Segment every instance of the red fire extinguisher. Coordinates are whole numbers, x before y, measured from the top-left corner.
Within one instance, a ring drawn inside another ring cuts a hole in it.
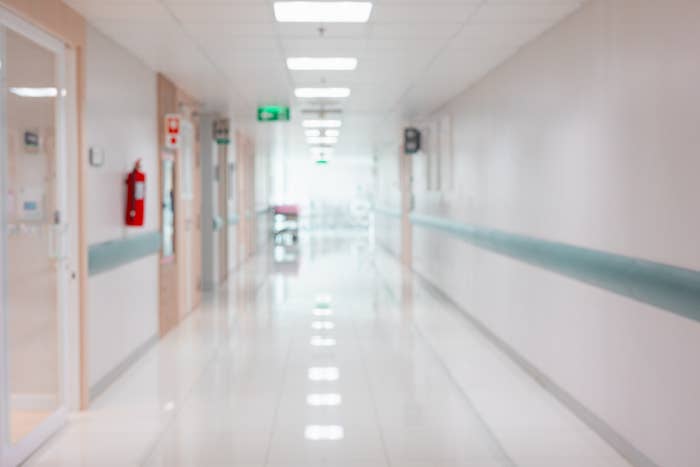
[[[141,160],[139,159],[135,164],[133,171],[129,174],[126,181],[127,187],[126,220],[126,225],[131,226],[143,226],[144,221],[145,201],[146,177],[145,173],[141,172]]]

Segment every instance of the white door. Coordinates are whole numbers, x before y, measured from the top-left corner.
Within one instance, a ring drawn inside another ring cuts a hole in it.
[[[66,110],[65,45],[0,8],[0,194],[1,198],[0,269],[0,465],[17,466],[66,421],[66,360],[65,355],[67,276],[65,264],[66,238]]]

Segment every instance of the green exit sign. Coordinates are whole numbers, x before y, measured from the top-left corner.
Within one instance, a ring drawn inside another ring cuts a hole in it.
[[[289,107],[281,106],[261,106],[258,109],[257,117],[258,115],[258,121],[262,122],[277,121],[290,121],[290,111]]]

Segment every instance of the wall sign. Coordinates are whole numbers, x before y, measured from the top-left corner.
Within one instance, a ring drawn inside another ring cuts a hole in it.
[[[218,119],[214,121],[213,130],[214,133],[213,136],[217,144],[222,145],[226,145],[230,144],[230,126],[229,119]]]
[[[89,150],[89,162],[91,166],[96,167],[103,167],[105,160],[105,153],[104,149],[97,147],[91,147]]]
[[[26,153],[35,154],[39,152],[40,144],[40,138],[38,130],[28,130],[24,132],[23,140],[24,148]]]
[[[172,149],[176,149],[179,147],[181,132],[181,120],[179,114],[166,114],[165,119],[165,147]]]
[[[404,152],[407,154],[415,154],[419,152],[421,148],[421,134],[419,130],[415,128],[406,128],[404,131]]]

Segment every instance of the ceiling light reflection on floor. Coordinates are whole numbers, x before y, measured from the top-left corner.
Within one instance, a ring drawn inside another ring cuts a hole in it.
[[[336,367],[313,367],[308,369],[308,376],[309,380],[314,381],[336,381],[339,379],[340,375],[339,369]]]
[[[326,338],[319,336],[315,336],[311,338],[310,344],[315,347],[332,347],[336,345],[336,340],[331,338]]]
[[[326,426],[312,425],[305,428],[305,438],[314,441],[336,441],[344,438],[344,429],[340,426]]]
[[[342,404],[342,397],[340,394],[331,393],[327,394],[309,394],[307,397],[307,405],[314,407],[319,407],[323,406],[327,407],[338,406]]]

